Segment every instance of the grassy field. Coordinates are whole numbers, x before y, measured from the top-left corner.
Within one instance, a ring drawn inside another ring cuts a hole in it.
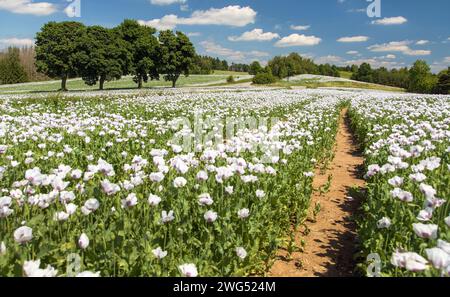
[[[327,88],[325,87],[334,88],[354,88],[365,89],[386,91],[397,92],[403,92],[406,90],[399,88],[362,82],[350,81],[341,81],[321,82],[317,80],[312,79],[308,80],[305,80],[292,82],[280,81],[270,86],[281,87],[287,87],[285,88],[302,86],[308,88]]]
[[[52,81],[42,82],[0,86],[0,94],[36,93],[57,91],[60,87],[61,81]],[[217,74],[213,75],[192,75],[188,77],[181,76],[176,85],[180,87],[193,85],[218,84],[224,82],[228,76],[224,74]],[[129,89],[136,88],[137,84],[133,82],[132,77],[125,77],[120,80],[113,81],[105,83],[105,89]],[[89,91],[98,89],[98,85],[94,86],[88,86],[80,79],[73,79],[68,81],[67,88],[71,91]],[[158,81],[150,81],[144,84],[144,88],[165,87],[170,87],[172,82],[167,82],[162,79]],[[240,73],[241,76],[245,75],[244,73]]]
[[[343,71],[339,71],[340,75],[342,78],[351,79],[351,78],[353,74],[352,72]]]
[[[212,73],[215,75],[225,75],[242,76],[249,75],[249,73],[245,72],[228,71],[216,70]]]

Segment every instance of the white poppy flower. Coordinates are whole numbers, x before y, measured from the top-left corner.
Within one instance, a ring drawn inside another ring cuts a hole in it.
[[[26,226],[22,226],[15,230],[14,235],[14,239],[17,243],[22,244],[31,241],[31,240],[33,237],[32,232],[32,228]]]
[[[79,248],[84,250],[85,249],[89,246],[90,241],[88,237],[85,233],[82,233],[78,240],[78,244]]]
[[[196,277],[198,276],[198,272],[196,267],[195,264],[189,263],[188,264],[184,264],[179,266],[179,269],[183,277]]]
[[[150,206],[156,206],[160,204],[158,203],[160,203],[162,199],[159,196],[151,194],[150,195],[148,199],[148,202]]]
[[[157,258],[160,259],[162,259],[167,256],[168,252],[167,251],[163,251],[160,247],[155,248],[157,249],[152,250],[153,255]]]
[[[208,223],[212,223],[216,221],[218,217],[218,214],[215,212],[211,210],[207,211],[204,215],[204,218]]]
[[[247,257],[247,251],[242,247],[237,247],[236,249],[236,253],[239,258],[243,260],[244,259]]]
[[[413,224],[413,229],[417,236],[428,239],[435,239],[437,238],[438,226],[433,224],[428,224],[417,223]]]

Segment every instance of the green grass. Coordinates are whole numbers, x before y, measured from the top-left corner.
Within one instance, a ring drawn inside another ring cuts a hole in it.
[[[49,81],[46,82],[26,84],[22,84],[7,86],[0,86],[0,94],[34,93],[43,92],[51,92],[60,90],[61,81]],[[192,75],[188,77],[181,76],[177,83],[177,87],[182,87],[187,85],[206,84],[217,82],[220,82],[226,79],[228,75]],[[112,89],[130,89],[137,88],[137,84],[133,82],[132,77],[124,77],[122,79],[105,83],[105,90]],[[88,86],[80,79],[68,80],[67,87],[70,91],[89,91],[98,89],[98,85],[94,86]],[[167,82],[162,79],[158,81],[149,81],[148,83],[144,83],[144,88],[165,87],[171,87],[171,82]]]
[[[242,76],[249,75],[249,73],[245,72],[228,71],[216,70],[214,70],[213,73],[215,75],[225,75],[230,76],[228,75],[238,76]]]
[[[347,82],[347,81],[322,82],[318,82],[310,80],[304,80],[306,81],[289,82],[283,81],[279,81],[269,86],[282,87],[286,88],[298,86],[303,86],[307,88],[322,88],[326,87],[341,88],[353,88],[366,89],[386,91],[397,92],[405,92],[405,90],[400,88],[361,82],[351,81]]]
[[[352,72],[343,71],[339,71],[340,75],[342,78],[351,79],[351,78],[353,74]]]

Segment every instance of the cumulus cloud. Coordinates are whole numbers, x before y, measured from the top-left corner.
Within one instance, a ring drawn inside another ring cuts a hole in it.
[[[328,64],[341,65],[343,62],[344,61],[341,57],[333,55],[327,55],[329,56],[324,56],[316,58],[314,60],[316,64]]]
[[[429,43],[429,41],[427,40],[420,40],[416,42],[416,45],[424,45]]]
[[[274,39],[280,38],[279,34],[270,32],[263,32],[263,29],[254,29],[254,30],[246,32],[239,36],[231,36],[227,39],[234,42],[239,41],[270,41]]]
[[[28,46],[33,46],[35,43],[33,39],[23,38],[14,38],[16,37],[12,38],[0,39],[0,48],[3,48],[11,46],[23,47]]]
[[[251,51],[245,52],[226,48],[212,41],[203,41],[199,43],[204,49],[207,53],[217,55],[225,58],[232,61],[237,62],[246,62],[256,60],[263,57],[268,57],[270,54],[266,52],[258,51]]]
[[[284,37],[280,40],[275,43],[276,48],[277,47],[286,47],[305,46],[313,46],[318,44],[321,42],[321,38],[314,36],[309,36],[297,34],[291,34],[290,36]]]
[[[351,55],[357,55],[360,53],[358,51],[352,50],[351,51],[347,51],[346,54]]]
[[[56,5],[48,2],[34,2],[31,0],[0,0],[0,10],[4,10],[9,11],[13,13],[20,14],[29,14],[33,15],[42,16],[53,14],[57,11]]]
[[[403,66],[405,64],[403,63],[399,63],[395,61],[390,61],[384,60],[379,57],[372,57],[374,58],[356,59],[352,60],[348,60],[343,63],[345,65],[360,65],[363,63],[369,63],[373,68],[377,68],[384,67],[390,69]]]
[[[310,25],[292,25],[289,27],[293,30],[301,31],[308,30],[310,27]]]
[[[178,25],[222,25],[236,27],[242,27],[254,23],[257,13],[256,11],[249,7],[243,7],[236,5],[234,6],[229,6],[219,9],[215,8],[211,8],[207,10],[198,10],[193,12],[190,17],[182,18],[172,14],[164,16],[160,19],[155,19],[146,21],[140,20],[139,24],[150,26],[160,30],[174,29]]]
[[[188,37],[197,37],[203,35],[199,32],[190,32],[186,34]]]
[[[393,25],[400,25],[405,23],[408,21],[405,17],[401,16],[397,16],[399,17],[389,17],[373,21],[372,20],[372,24],[379,25],[386,25],[384,26]]]
[[[411,49],[409,45],[412,43],[409,41],[395,41],[391,42],[382,44],[376,44],[369,47],[368,48],[370,51],[375,52],[400,52],[406,55],[413,56],[426,56],[431,54],[431,50],[415,50]]]
[[[343,37],[338,39],[337,41],[340,42],[345,43],[360,42],[364,42],[368,40],[370,38],[366,36],[353,36],[351,37]]]
[[[162,6],[174,4],[182,4],[186,3],[186,0],[150,0],[151,4],[156,5]]]

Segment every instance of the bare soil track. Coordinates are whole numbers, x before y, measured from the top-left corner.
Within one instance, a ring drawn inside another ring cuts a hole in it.
[[[358,209],[360,202],[354,190],[364,188],[364,181],[361,177],[361,171],[363,163],[358,147],[350,130],[347,115],[347,110],[343,110],[341,114],[339,129],[336,139],[335,157],[330,166],[323,175],[317,170],[314,182],[314,188],[318,189],[327,183],[329,175],[332,175],[331,185],[328,193],[315,192],[312,197],[309,219],[306,223],[307,228],[310,232],[299,232],[296,236],[297,246],[301,246],[301,239],[305,243],[303,252],[294,252],[288,261],[286,250],[280,250],[277,260],[269,273],[270,276],[279,277],[312,277],[316,276],[337,277],[354,276],[354,262],[353,257],[356,251],[356,226],[352,217]],[[319,202],[321,209],[313,221],[313,210]]]

